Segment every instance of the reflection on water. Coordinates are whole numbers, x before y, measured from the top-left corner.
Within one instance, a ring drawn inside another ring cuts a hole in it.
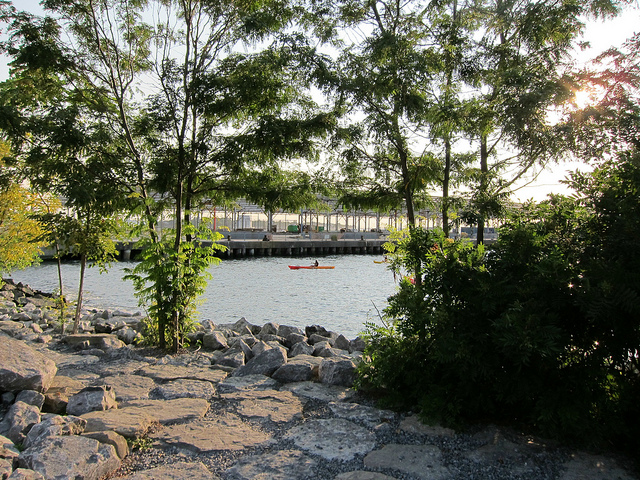
[[[316,323],[352,338],[362,330],[364,321],[377,320],[378,316],[376,309],[382,310],[386,304],[386,298],[396,291],[392,273],[382,264],[372,262],[379,257],[369,255],[342,255],[320,257],[320,265],[336,265],[334,270],[290,270],[287,265],[310,265],[316,257],[300,257],[290,258],[272,257],[226,260],[211,268],[212,278],[198,308],[200,320],[209,319],[217,323],[231,323],[243,316],[252,323],[261,325],[269,321],[302,327]],[[89,268],[86,272],[84,302],[89,307],[139,309],[130,282],[122,280],[127,263],[117,263],[105,274],[100,274],[98,268]],[[16,272],[11,276],[17,282],[24,282],[37,289],[51,292],[57,289],[57,266],[53,263],[46,263]],[[79,263],[63,264],[63,279],[67,298],[75,297],[79,274]]]

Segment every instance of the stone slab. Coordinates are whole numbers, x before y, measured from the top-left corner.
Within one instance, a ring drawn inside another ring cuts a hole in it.
[[[243,417],[263,419],[278,423],[288,422],[302,417],[303,405],[299,398],[290,392],[285,391],[267,390],[249,390],[245,391],[231,393],[220,395],[224,399],[238,402],[237,413]]]
[[[151,393],[152,396],[158,396],[163,399],[168,400],[182,398],[190,398],[209,399],[216,394],[216,390],[212,383],[208,381],[181,378],[176,380],[167,382],[157,386]]]
[[[425,480],[449,480],[454,475],[441,463],[441,451],[437,446],[431,445],[412,445],[388,444],[381,449],[369,453],[364,459],[364,467],[374,469],[386,469],[397,470],[403,473],[409,474]]]
[[[219,369],[190,367],[171,365],[150,365],[137,370],[137,374],[149,377],[161,382],[174,381],[180,379],[186,379],[199,380],[217,383],[223,380],[227,377],[228,373]]]
[[[283,386],[282,390],[291,392],[301,397],[309,399],[327,402],[338,401],[347,401],[355,396],[355,391],[350,388],[340,386],[323,384],[309,381],[307,382],[290,383]]]
[[[315,478],[315,470],[317,463],[311,458],[299,450],[282,450],[272,453],[243,457],[232,467],[226,470],[225,473],[235,480],[304,480],[310,478]]]
[[[123,477],[122,480],[184,480],[188,479],[199,480],[216,480],[220,478],[214,475],[200,462],[192,463],[182,462],[178,462],[173,464],[154,468],[142,471]]]
[[[258,430],[243,422],[239,417],[229,414],[225,414],[212,420],[194,422],[187,424],[168,426],[161,431],[152,435],[152,438],[162,444],[197,453],[205,453],[224,450],[242,450],[246,448],[265,444],[271,441],[271,435]]]
[[[405,432],[430,436],[441,436],[450,438],[455,436],[455,432],[453,429],[447,428],[437,425],[428,425],[421,422],[418,416],[414,414],[402,420],[400,424],[400,429]]]
[[[340,402],[329,402],[329,407],[335,416],[349,420],[367,426],[365,427],[373,428],[383,423],[387,423],[391,422],[396,418],[396,414],[392,411],[379,409],[356,403]]]
[[[129,402],[121,407],[120,411],[130,408],[136,408],[156,421],[164,425],[172,423],[182,423],[200,419],[206,414],[210,407],[209,401],[203,399],[183,398],[182,399],[166,400],[137,400]]]
[[[150,391],[157,386],[155,382],[152,378],[138,375],[127,374],[104,377],[94,384],[98,385],[110,385],[114,390],[117,402],[125,402],[143,399],[148,399]]]
[[[292,440],[297,447],[312,454],[320,456],[328,460],[351,461],[358,455],[364,455],[370,452],[375,446],[375,436],[364,428],[344,419],[322,419],[320,420],[313,420],[299,425],[293,428],[285,435],[286,439]]]
[[[153,417],[142,408],[132,407],[126,408],[102,411],[90,412],[81,416],[87,421],[85,432],[88,433],[109,430],[114,431],[126,438],[137,438],[145,435],[151,426],[157,423],[157,419]]]
[[[278,386],[278,382],[265,375],[257,374],[250,375],[235,377],[228,377],[219,383],[217,387],[219,393],[228,393],[238,391],[249,390],[253,389],[260,390],[269,390],[274,389]]]

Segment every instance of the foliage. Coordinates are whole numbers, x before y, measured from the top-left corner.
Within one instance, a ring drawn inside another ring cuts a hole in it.
[[[18,185],[13,184],[5,188],[0,189],[0,275],[8,273],[15,269],[24,268],[39,260],[41,249],[48,243],[38,240],[42,234],[42,226],[30,216],[41,211],[45,208],[40,198]]]
[[[620,446],[639,448],[635,433],[640,426],[635,400],[640,388],[640,310],[637,303],[640,292],[640,254],[634,242],[640,233],[640,164],[635,156],[624,156],[617,162],[606,162],[590,174],[575,174],[571,182],[578,194],[570,198],[555,196],[538,205],[527,204],[501,227],[498,243],[488,249],[465,242],[445,239],[441,232],[413,229],[398,246],[397,260],[401,266],[419,271],[423,282],[403,282],[385,312],[390,328],[369,327],[370,342],[360,369],[360,387],[384,392],[384,398],[397,406],[420,407],[424,417],[454,425],[483,420],[518,423],[548,435],[576,441],[613,442]]]
[[[125,278],[133,281],[137,297],[142,305],[148,305],[149,316],[152,321],[147,327],[145,334],[149,343],[157,344],[161,335],[173,340],[173,350],[177,351],[183,344],[185,336],[195,328],[195,301],[203,292],[210,275],[207,271],[208,267],[220,261],[215,255],[218,251],[226,248],[214,242],[223,236],[216,232],[212,232],[205,226],[197,230],[192,225],[186,230],[198,240],[191,242],[181,242],[177,251],[175,247],[175,232],[167,232],[161,241],[150,243],[143,250],[141,260],[134,268],[129,269]],[[205,246],[204,241],[211,243]]]

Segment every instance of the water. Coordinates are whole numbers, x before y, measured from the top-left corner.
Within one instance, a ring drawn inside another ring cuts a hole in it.
[[[381,311],[386,305],[386,298],[397,290],[393,275],[384,264],[374,264],[379,257],[367,255],[320,256],[320,265],[336,265],[334,270],[290,270],[287,265],[311,265],[316,257],[299,257],[291,258],[271,257],[225,260],[211,268],[212,277],[198,307],[198,317],[202,320],[208,319],[216,323],[231,323],[244,316],[251,323],[259,325],[270,322],[302,327],[316,323],[352,338],[363,330],[364,321],[378,321],[377,309]],[[134,265],[130,263],[114,263],[107,273],[101,274],[97,267],[87,269],[85,274],[84,305],[88,307],[139,310],[131,282],[122,280],[125,268]],[[15,282],[22,282],[42,291],[52,292],[58,288],[56,263],[45,263],[12,273]],[[77,294],[79,263],[63,264],[63,279],[66,297],[73,300]]]

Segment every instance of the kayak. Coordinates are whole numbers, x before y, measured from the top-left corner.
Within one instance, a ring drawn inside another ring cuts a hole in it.
[[[294,270],[301,269],[333,269],[336,267],[334,266],[301,266],[289,265],[289,268]]]
[[[387,263],[389,262],[385,260],[379,261],[374,260],[374,263],[379,264]]]

